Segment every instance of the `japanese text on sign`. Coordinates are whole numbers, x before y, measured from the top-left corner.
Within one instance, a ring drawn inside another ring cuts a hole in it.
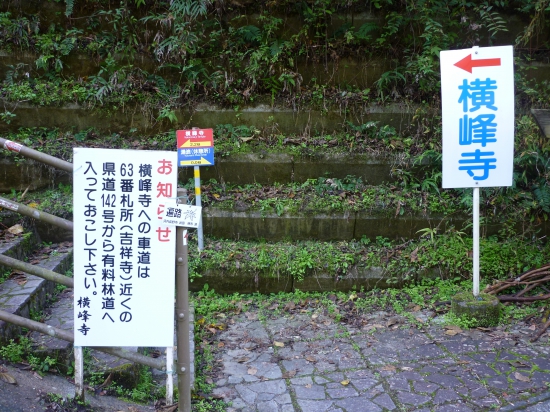
[[[162,224],[185,227],[188,228],[198,228],[200,223],[201,211],[202,208],[198,206],[186,205],[183,204],[179,205],[174,202],[171,204],[168,202],[165,203],[165,211],[161,221]]]
[[[512,48],[508,46],[502,47],[478,48],[441,52],[442,99],[443,109],[443,187],[473,187],[510,186],[512,177],[514,112],[513,89]]]
[[[167,225],[159,225],[158,221],[163,213],[158,203],[175,196],[177,184],[177,157],[175,152],[92,149],[74,149],[74,233],[75,255],[74,259],[75,287],[74,291],[75,325],[75,346],[170,346],[173,342],[173,300],[166,297],[174,296],[174,258],[175,250],[173,241],[175,230]]]
[[[214,165],[214,154],[213,131],[212,129],[193,129],[189,130],[177,130],[176,135],[178,154],[178,167],[201,166],[205,166]]]

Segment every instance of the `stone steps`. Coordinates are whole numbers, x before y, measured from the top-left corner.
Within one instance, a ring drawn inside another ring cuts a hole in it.
[[[39,314],[49,298],[55,293],[56,283],[28,274],[16,274],[0,284],[0,309],[10,313],[29,318],[33,314]],[[38,266],[63,274],[72,268],[72,248],[61,245],[58,251],[52,252],[50,256],[42,256],[34,260]],[[0,249],[0,253],[23,261],[38,243],[31,235],[27,234],[15,239],[11,242],[4,244]],[[21,328],[0,321],[0,341],[7,341],[21,336]],[[2,267],[0,270],[6,271],[11,269]]]
[[[29,274],[19,274],[0,284],[0,309],[16,315],[37,320],[50,326],[68,331],[74,330],[73,291],[70,287],[58,292],[55,283]],[[36,251],[41,249],[41,242],[36,233],[29,233],[10,239],[0,239],[0,253],[21,260],[30,258],[30,262],[63,275],[72,269],[73,260],[71,244],[51,244],[46,248],[50,255],[37,255]],[[112,379],[118,383],[132,384],[140,373],[139,365],[123,359],[90,349],[86,354],[86,373],[102,373],[106,377],[112,373]],[[32,342],[33,354],[44,360],[47,356],[57,361],[55,367],[64,373],[71,370],[74,361],[73,344],[51,336],[30,331],[28,335]],[[0,344],[6,344],[12,339],[17,339],[23,335],[21,328],[0,320]],[[166,360],[166,348],[147,348],[129,347],[124,349],[130,351],[153,354],[162,359]],[[194,385],[194,330],[193,325],[194,313],[191,309],[190,332],[191,364],[191,381]],[[164,384],[166,373],[154,370],[153,375],[160,385]],[[0,266],[0,273],[11,269]],[[174,336],[174,347],[178,343]],[[177,378],[174,374],[175,383]]]

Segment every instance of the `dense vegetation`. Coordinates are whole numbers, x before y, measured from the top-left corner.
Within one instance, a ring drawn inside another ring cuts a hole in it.
[[[0,14],[0,49],[12,53],[31,51],[37,55],[34,64],[13,64],[3,85],[3,96],[12,100],[29,100],[43,105],[74,100],[94,104],[109,102],[120,105],[133,99],[146,100],[160,109],[160,115],[169,119],[172,108],[206,99],[229,105],[240,105],[254,101],[261,95],[293,107],[305,104],[350,106],[370,101],[385,102],[392,100],[422,102],[439,105],[439,54],[440,50],[515,43],[519,70],[534,59],[541,61],[548,56],[548,40],[544,25],[550,6],[548,1],[467,1],[463,0],[413,1],[381,0],[364,2],[343,0],[232,2],[201,0],[162,1],[158,0],[88,1],[66,0],[65,5],[50,0],[42,2],[47,6],[37,14],[9,9]],[[349,62],[348,57],[367,68],[383,59],[383,72],[370,86],[357,81],[341,82],[335,74]],[[532,84],[519,76],[518,101],[524,104],[548,105],[548,82],[534,94]],[[94,64],[79,71],[71,70],[70,57],[80,53],[88,56]],[[143,58],[149,59],[148,69],[135,64]],[[309,72],[321,68],[318,72],[323,78],[312,77]],[[51,94],[51,87],[63,90],[59,95]]]
[[[485,1],[445,0],[430,1],[380,0],[367,2],[334,0],[248,2],[131,0],[45,1],[37,2],[38,9],[3,6],[0,13],[0,49],[15,56],[30,52],[34,62],[10,64],[0,89],[5,107],[0,119],[9,124],[15,116],[20,103],[48,106],[74,102],[105,113],[141,111],[154,123],[169,125],[178,121],[175,110],[205,101],[235,108],[236,124],[218,124],[215,131],[217,157],[251,151],[286,151],[296,156],[314,156],[318,152],[399,154],[394,171],[403,198],[440,197],[441,119],[439,113],[439,51],[448,49],[513,43],[515,48],[517,109],[514,187],[483,190],[484,214],[508,220],[512,215],[539,225],[550,212],[550,146],[531,119],[521,114],[533,107],[549,107],[550,83],[533,75],[532,63],[547,61],[550,37],[543,24],[550,11],[549,0]],[[289,137],[280,132],[275,121],[265,126],[238,123],[239,108],[260,101],[298,111],[310,109],[348,113],[397,101],[414,113],[411,123],[400,131],[388,125],[348,120],[332,133],[302,130]],[[70,160],[72,145],[143,148],[172,148],[172,132],[145,137],[135,129],[106,136],[95,130],[26,129],[13,130],[8,138]],[[366,72],[378,63],[383,70],[369,80],[337,76],[353,61]],[[454,203],[469,208],[470,196],[462,191],[448,191]],[[372,188],[355,188],[357,196],[372,198]],[[272,201],[278,213],[286,206]],[[84,56],[87,64],[82,64],[79,56]]]

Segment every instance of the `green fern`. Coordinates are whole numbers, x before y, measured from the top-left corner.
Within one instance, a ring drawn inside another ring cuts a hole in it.
[[[208,0],[173,0],[170,6],[170,10],[174,15],[189,19],[190,20],[194,20],[201,16],[205,16],[208,10],[208,6],[212,3]]]
[[[550,188],[546,182],[542,184],[535,187],[533,192],[538,203],[541,209],[546,213],[550,213]]]
[[[363,40],[370,40],[370,36],[369,33],[378,29],[379,29],[378,24],[374,22],[369,22],[365,23],[360,27],[359,28],[355,34],[356,38]]]
[[[66,6],[65,14],[67,18],[68,17],[72,14],[74,6],[74,0],[65,0]]]
[[[253,25],[250,25],[242,27],[238,30],[238,32],[242,37],[243,40],[250,43],[256,41],[260,41],[262,36],[262,34],[261,30],[257,27]]]
[[[480,7],[478,10],[482,21],[489,33],[491,38],[493,38],[500,32],[506,32],[508,31],[505,20],[496,12],[491,10],[493,6],[486,6],[482,8]]]

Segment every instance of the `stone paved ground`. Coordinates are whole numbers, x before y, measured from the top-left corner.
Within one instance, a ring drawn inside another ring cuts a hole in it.
[[[528,341],[536,333],[531,325],[520,323],[510,328],[473,329],[463,331],[442,326],[431,312],[418,312],[416,318],[423,322],[410,323],[403,318],[383,312],[363,316],[362,325],[352,326],[335,322],[331,317],[318,313],[278,314],[270,319],[259,319],[256,312],[247,312],[229,317],[226,330],[219,334],[216,352],[218,367],[211,376],[216,386],[214,395],[232,403],[227,411],[288,412],[294,411],[311,412],[417,411],[458,412],[496,410],[517,410],[529,405],[527,410],[550,411],[550,401],[534,406],[536,400],[543,401],[547,398],[550,380],[549,336],[545,335],[535,343]]]

